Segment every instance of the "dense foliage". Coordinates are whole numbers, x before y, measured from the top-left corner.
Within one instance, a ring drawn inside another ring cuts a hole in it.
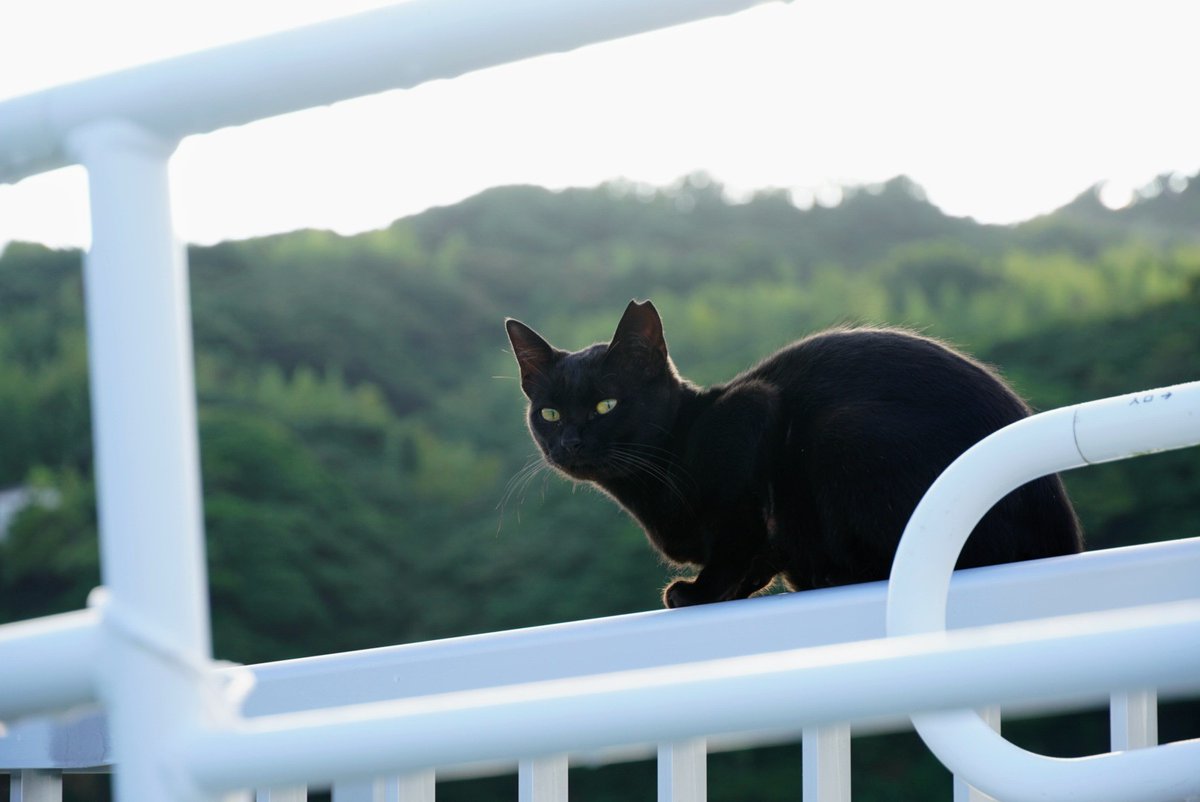
[[[575,348],[608,336],[628,299],[651,297],[662,312],[676,365],[693,381],[720,381],[799,335],[833,324],[863,322],[909,325],[954,342],[998,365],[1039,408],[1200,378],[1200,180],[1183,189],[1178,182],[1122,211],[1107,211],[1090,192],[1053,215],[1009,228],[943,216],[907,179],[849,191],[839,207],[799,210],[780,192],[732,204],[707,177],[694,176],[662,191],[620,184],[554,193],[531,187],[504,188],[352,238],[311,231],[190,250],[208,554],[217,656],[252,662],[654,608],[667,575],[637,531],[607,499],[543,472],[521,474],[535,455],[522,421],[522,400],[501,324],[505,316],[520,317],[559,344]],[[80,607],[98,575],[80,254],[15,243],[0,258],[0,486],[41,489],[0,540],[0,622]],[[1200,455],[1191,450],[1067,476],[1092,548],[1195,535],[1200,514]],[[895,745],[876,755],[867,739],[854,781],[863,792],[938,772]],[[781,769],[768,749],[759,768],[713,784],[713,799],[793,799],[797,790],[740,786]],[[612,788],[643,769],[605,769]],[[595,798],[585,782],[572,798]],[[729,756],[713,766],[754,759]]]

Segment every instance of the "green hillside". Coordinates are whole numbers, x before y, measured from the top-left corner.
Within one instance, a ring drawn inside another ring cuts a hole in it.
[[[702,383],[724,379],[794,338],[835,323],[858,322],[908,325],[950,340],[995,364],[1041,409],[1200,377],[1200,181],[1174,184],[1122,211],[1108,211],[1087,195],[1056,213],[1015,227],[986,226],[943,214],[907,178],[849,191],[840,206],[799,210],[779,192],[735,204],[707,177],[695,176],[658,192],[621,184],[560,192],[510,186],[397,222],[384,230],[350,238],[310,231],[190,250],[205,503],[216,653],[221,658],[253,662],[653,608],[668,576],[636,528],[605,498],[544,472],[521,474],[535,451],[523,427],[523,402],[501,324],[506,315],[521,318],[565,348],[608,338],[627,300],[651,297],[662,312],[673,356],[682,373]],[[0,488],[31,487],[47,490],[12,522],[0,544],[0,622],[77,608],[99,581],[79,253],[14,243],[0,257]],[[1193,450],[1088,470],[1067,477],[1093,548],[1200,534],[1200,453]],[[919,762],[896,769],[865,745],[863,790],[896,772],[907,781],[939,771]],[[775,799],[730,782],[715,782],[712,799]]]

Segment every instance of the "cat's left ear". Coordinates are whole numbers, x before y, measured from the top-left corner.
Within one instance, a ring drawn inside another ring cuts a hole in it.
[[[643,302],[631,301],[624,312],[608,348],[608,359],[615,360],[639,370],[647,379],[657,375],[668,365],[668,354],[660,316],[651,302],[647,300]]]
[[[521,386],[527,397],[531,395],[531,386],[546,373],[555,359],[555,349],[531,328],[517,320],[508,317],[504,323],[520,372]]]

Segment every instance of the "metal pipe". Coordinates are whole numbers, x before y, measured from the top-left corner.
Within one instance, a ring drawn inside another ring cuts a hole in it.
[[[94,702],[96,698],[94,676],[94,669],[99,653],[100,623],[95,611],[86,610],[0,626],[0,719],[17,717]]]
[[[1018,486],[1043,475],[1095,463],[1200,444],[1200,381],[1091,402],[1033,416],[996,432],[967,451],[938,478],[914,511],[898,548],[889,585],[887,624],[889,634],[900,636],[939,632],[945,629],[947,595],[955,562],[974,526],[995,503]],[[992,797],[1015,801],[1069,798],[1100,800],[1175,800],[1200,791],[1200,752],[1174,744],[1069,761],[1049,758],[1020,749],[999,736],[971,710],[913,715],[914,725],[934,754],[952,771]],[[1097,660],[1116,660],[1117,654],[1097,654]],[[1143,687],[1117,684],[1109,688]]]
[[[127,120],[166,141],[390,89],[406,88],[479,69],[745,9],[765,0],[505,0],[413,0],[394,6],[179,57],[6,101],[0,105],[0,182],[10,182],[74,162],[64,140],[76,128],[103,120]]]
[[[1169,684],[1190,681],[1200,660],[1200,602],[1191,602],[805,649],[680,665],[245,720],[235,727],[198,733],[176,744],[175,757],[199,786],[213,793],[248,786],[323,782],[332,777],[372,776],[452,763],[547,755],[624,743],[677,741],[702,734],[814,725],[906,712],[1007,702],[1029,697],[1084,693],[1135,684]],[[1150,749],[1136,751],[1142,770],[1155,771],[1163,756]],[[1177,750],[1200,765],[1200,741],[1175,744]]]
[[[244,715],[257,716],[536,681],[884,637],[886,583],[879,582],[677,609],[654,611],[262,664],[251,667],[257,681],[245,704]],[[956,571],[951,582],[949,623],[954,628],[1193,599],[1200,570],[1200,538],[1096,551],[1066,557]]]
[[[257,680],[242,709],[252,717],[608,672],[883,637],[885,583],[873,583],[667,611],[656,611],[248,666]],[[958,571],[951,582],[950,626],[979,626],[1018,620],[1186,600],[1195,597],[1195,577],[1200,575],[1200,537],[1098,551],[1068,557]],[[99,714],[67,721],[30,720],[9,726],[11,738],[0,741],[0,772],[8,768],[76,768],[109,763],[103,717]],[[1007,719],[1101,707],[1110,696],[1107,690],[1090,698],[1077,695],[1009,706],[1004,711]],[[709,752],[800,740],[800,727],[794,724],[783,730],[710,737]],[[625,745],[594,752],[572,753],[572,762],[590,765],[654,757],[654,746]],[[439,776],[453,778],[512,773],[516,763],[438,766]],[[855,735],[910,729],[907,715],[853,722]],[[1200,691],[1199,671],[1192,685],[1162,690],[1159,699],[1182,698]]]
[[[187,666],[205,666],[210,650],[186,257],[171,228],[167,163],[173,145],[127,122],[101,122],[73,132],[70,144],[88,172],[94,240],[85,260],[85,287],[102,574],[111,602],[102,614],[111,620],[99,668],[99,693],[107,708],[117,768],[114,783],[117,799],[203,800],[175,783],[162,771],[160,750],[149,748],[180,729],[199,726],[206,700],[201,676]]]

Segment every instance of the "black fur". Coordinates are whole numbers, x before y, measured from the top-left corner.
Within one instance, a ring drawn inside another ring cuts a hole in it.
[[[780,573],[792,590],[885,579],[905,523],[929,485],[959,454],[990,433],[1031,413],[1027,405],[990,369],[935,340],[901,330],[870,328],[830,330],[794,343],[723,385],[702,389],[679,377],[668,355],[659,315],[649,301],[629,304],[611,342],[571,353],[556,349],[518,320],[505,321],[529,405],[529,429],[548,462],[568,477],[597,484],[639,521],[654,546],[671,561],[702,566],[695,579],[674,581],[663,593],[669,607],[746,597],[768,586]],[[968,567],[1078,552],[1083,547],[1078,521],[1058,477],[1035,480],[1010,493],[982,519],[968,541],[957,565]],[[596,408],[605,398],[618,401],[607,414]],[[542,418],[546,407],[559,413],[555,422]]]

